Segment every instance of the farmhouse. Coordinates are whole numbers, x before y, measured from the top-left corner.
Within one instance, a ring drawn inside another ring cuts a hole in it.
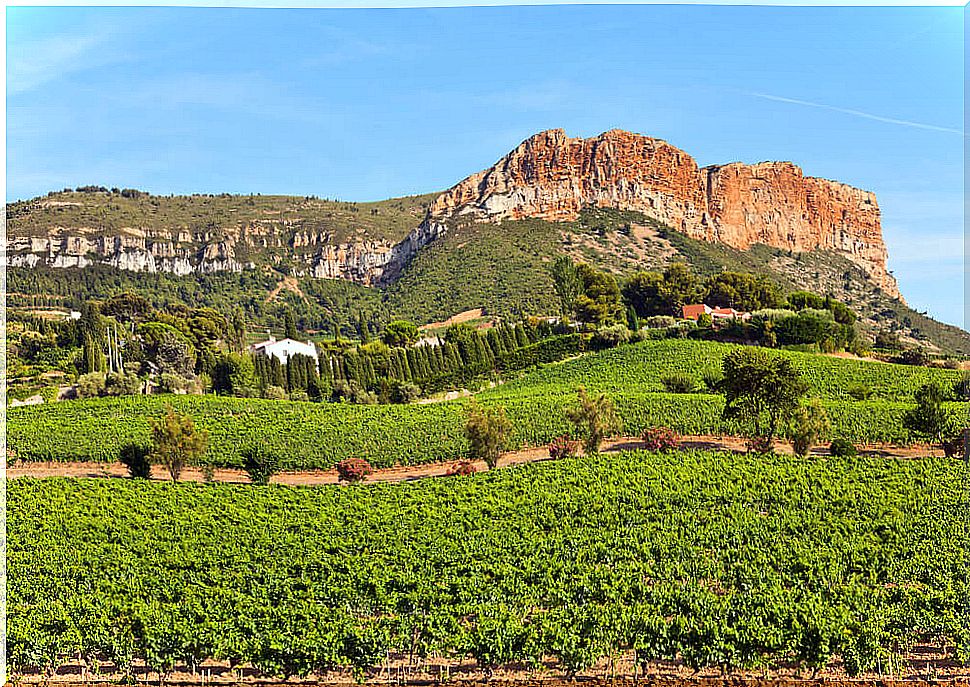
[[[683,319],[696,320],[703,314],[711,315],[712,320],[727,320],[738,319],[746,321],[751,317],[750,313],[736,310],[732,308],[712,308],[705,304],[691,304],[682,306],[682,315]]]
[[[269,357],[277,357],[283,365],[292,357],[296,355],[303,355],[318,360],[318,354],[315,345],[309,340],[302,342],[287,338],[280,340],[276,340],[272,335],[268,340],[260,343],[255,344],[250,348],[254,352],[260,352]]]

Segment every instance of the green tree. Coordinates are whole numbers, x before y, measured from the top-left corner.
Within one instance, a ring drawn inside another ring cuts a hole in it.
[[[284,334],[285,338],[296,340],[298,339],[299,335],[297,328],[295,316],[293,312],[289,307],[284,312]]]
[[[739,348],[726,355],[723,361],[724,379],[721,386],[726,398],[723,414],[725,418],[736,419],[748,424],[752,436],[760,438],[769,446],[778,428],[798,407],[808,387],[789,359],[755,348]]]
[[[255,370],[255,365],[251,356],[246,354],[226,352],[222,354],[218,359],[213,369],[212,378],[213,390],[219,393],[241,396],[250,395],[257,385]]]
[[[244,469],[253,484],[264,485],[268,484],[272,476],[279,471],[279,460],[277,456],[262,446],[257,445],[249,447],[243,451]]]
[[[602,324],[614,321],[622,311],[620,290],[614,276],[584,263],[576,264],[576,270],[582,284],[582,292],[574,299],[574,310],[577,318],[582,322],[596,324]]]
[[[560,303],[560,314],[565,317],[573,312],[576,299],[582,292],[583,284],[573,260],[568,256],[561,256],[555,260],[551,270],[554,287]]]
[[[474,402],[469,407],[466,423],[465,432],[470,448],[470,456],[474,459],[483,460],[490,470],[497,466],[501,451],[505,449],[508,437],[511,430],[511,424],[503,407],[496,407],[486,408]]]
[[[751,311],[776,307],[781,301],[781,296],[777,287],[765,276],[739,272],[724,272],[707,278],[704,285],[703,301],[709,305],[720,307],[729,307],[744,311]]]
[[[578,391],[578,405],[566,409],[566,417],[574,426],[578,435],[583,439],[584,449],[587,455],[598,452],[606,436],[621,429],[621,424],[615,410],[614,404],[604,393],[597,396],[590,396],[584,387],[580,387]]]
[[[663,292],[664,281],[662,273],[640,271],[635,273],[624,282],[622,292],[623,299],[639,318],[646,318],[654,315],[669,314],[669,307]]]
[[[415,323],[407,320],[395,320],[386,325],[382,335],[382,340],[389,346],[407,346],[415,342],[418,337],[418,329]]]
[[[792,414],[789,424],[789,437],[795,454],[799,456],[806,456],[811,448],[818,443],[829,431],[830,425],[827,413],[819,399],[812,399],[806,404],[800,405]]]
[[[167,406],[167,412],[161,419],[150,420],[152,441],[150,459],[152,463],[164,466],[169,473],[173,481],[177,481],[184,467],[196,463],[206,450],[208,439],[207,431],[196,428],[191,416],[177,414],[171,406]]]
[[[956,433],[956,420],[953,414],[943,405],[946,398],[946,391],[938,382],[932,382],[922,386],[915,394],[916,405],[904,414],[904,426],[912,433],[942,445],[951,435]]]

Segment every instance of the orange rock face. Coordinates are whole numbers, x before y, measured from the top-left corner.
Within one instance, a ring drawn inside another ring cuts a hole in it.
[[[483,220],[536,217],[552,221],[576,220],[582,207],[597,206],[639,211],[697,239],[724,243],[743,250],[756,243],[793,251],[833,249],[863,267],[883,290],[898,297],[898,287],[886,268],[887,252],[882,238],[879,208],[874,194],[836,182],[804,176],[800,168],[789,162],[769,162],[752,165],[736,163],[699,169],[693,157],[661,140],[617,130],[609,131],[590,139],[568,138],[563,130],[550,130],[530,137],[490,169],[472,175],[438,197],[430,207],[430,216],[438,218],[467,214]]]

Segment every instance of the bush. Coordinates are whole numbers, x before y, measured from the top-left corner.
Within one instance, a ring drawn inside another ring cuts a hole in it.
[[[809,402],[801,406],[794,411],[790,420],[789,435],[795,454],[803,457],[807,455],[809,451],[830,429],[830,425],[826,411],[818,399],[813,399]]]
[[[263,394],[264,398],[272,400],[285,400],[287,397],[286,391],[283,387],[276,385],[268,385],[265,389]]]
[[[472,459],[484,461],[490,470],[497,466],[500,453],[505,447],[511,427],[504,408],[500,407],[490,408],[484,408],[473,402],[469,409],[466,423],[465,434],[470,446],[470,455]]]
[[[832,440],[830,444],[829,451],[832,456],[847,457],[853,457],[857,455],[857,451],[853,443],[846,439],[840,437]]]
[[[716,393],[720,391],[723,383],[723,375],[721,371],[716,369],[708,369],[703,372],[702,377],[703,384],[708,391],[712,393]]]
[[[350,483],[355,483],[360,482],[373,473],[373,469],[369,462],[361,458],[348,458],[337,463],[336,466],[339,481]]]
[[[592,343],[595,348],[613,348],[630,341],[631,336],[631,332],[624,324],[617,324],[613,325],[600,327],[593,336]]]
[[[265,485],[269,483],[272,476],[278,472],[279,468],[279,461],[278,457],[260,446],[255,446],[247,448],[243,453],[243,457],[244,461],[243,466],[253,484]]]
[[[872,397],[873,391],[869,386],[864,384],[855,384],[848,387],[847,392],[852,399],[859,401],[867,400]]]
[[[580,387],[578,391],[578,405],[566,410],[567,419],[573,424],[579,435],[584,437],[583,444],[586,455],[597,453],[605,437],[611,432],[620,431],[620,422],[613,403],[604,393],[594,397],[589,396],[584,387]]]
[[[405,404],[410,403],[421,397],[421,388],[417,385],[411,382],[397,382],[392,385],[390,398],[394,403]]]
[[[76,390],[77,397],[82,399],[87,398],[93,398],[101,395],[104,390],[106,377],[104,373],[96,372],[92,372],[80,376],[77,381]]]
[[[658,451],[668,451],[678,447],[679,438],[677,434],[671,429],[664,427],[652,427],[645,430],[641,436],[641,438],[647,450]]]
[[[695,379],[689,375],[681,373],[673,373],[662,378],[661,382],[667,392],[672,393],[691,393],[695,391],[697,387],[697,383]]]
[[[959,380],[954,385],[953,392],[956,399],[960,401],[970,401],[970,372],[964,372]]]
[[[208,441],[208,434],[203,430],[196,430],[192,416],[177,414],[172,407],[168,405],[166,415],[156,420],[149,420],[153,444],[149,457],[152,462],[163,465],[168,471],[173,481],[177,481],[183,468],[196,462],[205,452]]]
[[[948,458],[954,458],[963,455],[964,451],[964,437],[958,434],[957,436],[949,440],[943,442],[944,455]]]
[[[142,382],[136,375],[120,373],[108,373],[105,378],[104,394],[108,396],[116,396],[135,395],[141,393]]]
[[[188,379],[173,373],[164,373],[159,376],[158,383],[159,390],[164,393],[182,393],[188,391],[193,385],[193,380]]]
[[[556,438],[549,444],[548,449],[550,458],[555,459],[574,457],[579,454],[580,442],[572,439],[565,434]]]
[[[941,444],[955,431],[956,420],[952,413],[944,404],[946,394],[943,386],[935,381],[922,386],[915,394],[916,406],[905,413],[903,420],[904,426],[913,434]]]
[[[894,358],[895,363],[914,366],[926,366],[930,360],[924,349],[920,348],[911,348],[905,350]]]
[[[150,448],[131,443],[121,447],[119,460],[128,470],[130,477],[140,479],[150,479],[151,475]]]
[[[460,461],[453,463],[448,469],[445,474],[447,476],[465,476],[473,474],[477,472],[477,469],[471,460],[461,460]]]

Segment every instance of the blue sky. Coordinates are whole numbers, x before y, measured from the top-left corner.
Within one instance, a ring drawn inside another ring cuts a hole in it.
[[[910,304],[944,321],[964,325],[963,196],[963,8],[833,8],[673,6],[567,6],[379,10],[160,8],[7,8],[7,200],[21,199],[84,183],[136,187],[159,194],[200,192],[279,193],[366,200],[444,189],[494,161],[535,131],[560,127],[576,137],[618,127],[662,138],[690,152],[701,165],[733,161],[794,160],[809,174],[843,181],[878,193],[891,265]]]

